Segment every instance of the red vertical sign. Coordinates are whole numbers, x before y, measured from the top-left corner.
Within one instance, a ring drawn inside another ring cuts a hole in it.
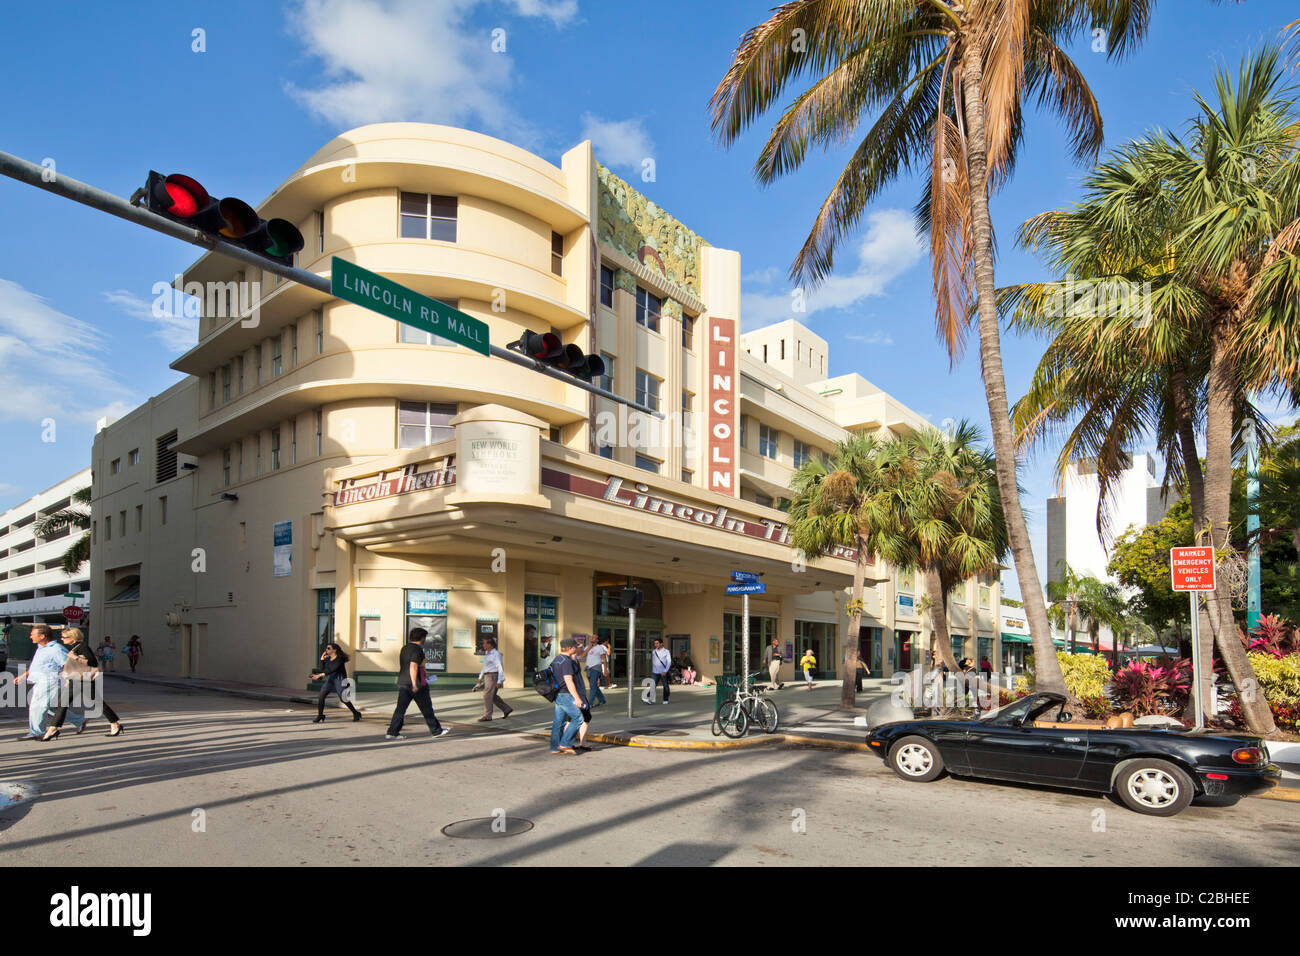
[[[706,469],[707,477],[706,487],[711,491],[734,496],[738,494],[736,455],[736,429],[738,377],[736,367],[735,319],[710,318],[708,329],[708,435]]]

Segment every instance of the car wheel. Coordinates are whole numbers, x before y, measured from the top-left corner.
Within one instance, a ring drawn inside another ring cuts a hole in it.
[[[909,736],[901,739],[890,749],[889,762],[896,774],[905,780],[917,782],[928,782],[934,780],[943,772],[944,764],[938,749],[931,741],[919,736]]]
[[[1128,763],[1122,767],[1116,779],[1116,794],[1127,807],[1139,813],[1158,816],[1172,816],[1182,811],[1191,801],[1195,794],[1192,781],[1186,773],[1172,763],[1156,759],[1140,759]]]

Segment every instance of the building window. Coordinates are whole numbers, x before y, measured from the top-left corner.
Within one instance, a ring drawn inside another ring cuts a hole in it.
[[[759,429],[759,454],[773,460],[778,459],[779,443],[779,431],[761,423]]]
[[[635,463],[637,468],[659,474],[662,463],[655,459],[639,454],[635,455]]]
[[[979,607],[986,610],[991,609],[991,590],[989,586],[985,585],[980,585],[979,590]]]
[[[244,450],[244,442],[242,439],[237,443],[238,455],[237,470],[236,474],[238,482],[243,480],[244,462],[245,453]]]
[[[647,372],[638,369],[636,375],[636,402],[657,411],[660,407],[660,389],[661,381]]]
[[[209,409],[215,409],[217,405],[217,381],[216,372],[214,371],[209,374]]]
[[[451,403],[401,402],[399,410],[399,448],[416,448],[454,437],[456,428],[450,424],[457,413],[457,404]]]
[[[681,480],[685,483],[693,483],[693,471],[686,469],[682,469],[681,474]]]
[[[747,447],[747,440],[746,440],[748,416],[742,414],[740,417],[739,440],[739,447],[743,449]]]
[[[160,484],[177,476],[177,457],[174,447],[178,441],[178,432],[174,430],[156,440],[155,469],[155,482]]]
[[[659,326],[662,300],[638,285],[636,293],[636,322],[655,332],[659,332]]]
[[[298,364],[298,327],[296,324],[289,327],[289,331],[291,343],[291,367],[296,367]]]
[[[232,379],[233,367],[231,363],[227,363],[222,369],[222,403],[228,403],[231,399]]]
[[[256,385],[261,385],[263,378],[263,365],[262,344],[258,343],[254,348],[256,357],[255,361],[256,379]]]
[[[551,241],[551,270],[554,275],[559,276],[563,275],[562,269],[563,265],[563,237],[556,232],[552,232]]]
[[[406,344],[433,345],[451,347],[455,347],[457,343],[418,328],[402,323],[397,323],[399,328],[399,341]],[[454,309],[459,309],[459,299],[435,299],[440,303]]]
[[[693,350],[693,337],[695,317],[688,315],[684,313],[682,317],[682,345],[684,349]]]
[[[770,496],[759,493],[755,493],[755,503],[762,506],[772,508],[774,499]]]
[[[260,475],[262,472],[262,452],[259,432],[253,439],[255,446],[255,475]]]
[[[236,357],[235,363],[237,383],[238,394],[242,395],[245,390],[245,378],[244,371],[245,365],[243,355]]]
[[[140,463],[140,453],[138,448],[130,451],[128,455],[128,459],[129,465],[133,467]]]
[[[159,521],[160,525],[165,525],[167,522],[167,496],[160,496],[159,501]]]
[[[315,454],[318,458],[322,454],[323,442],[323,410],[318,409],[315,413]]]
[[[280,466],[280,428],[276,427],[271,430],[270,462],[272,471],[279,470]]]
[[[143,505],[137,505],[135,509],[135,526],[137,532],[141,532],[143,525]]]
[[[232,450],[228,445],[222,451],[222,487],[228,487],[231,482]]]
[[[613,447],[609,445],[601,445],[598,449],[599,456],[606,459],[613,459]]]
[[[317,622],[316,629],[318,640],[311,666],[315,667],[326,645],[334,640],[334,622],[335,588],[316,589],[317,601]],[[378,650],[378,646],[372,649]]]
[[[684,389],[681,394],[681,420],[684,433],[690,431],[691,423],[693,394]]]
[[[598,382],[601,388],[611,392],[614,392],[614,383],[615,377],[614,368],[615,356],[602,352],[601,356],[604,363],[605,369],[604,373],[600,376]]]
[[[600,271],[600,303],[605,306],[612,308],[612,302],[614,286],[614,269],[602,265]]]
[[[119,458],[111,461],[110,466],[110,475],[117,475],[120,471],[121,463],[121,459]]]
[[[798,468],[811,459],[811,449],[808,444],[796,439],[793,443],[793,457],[794,467]]]
[[[314,315],[316,354],[319,355],[323,354],[323,310],[317,310]]]
[[[272,340],[272,350],[271,371],[272,377],[279,376],[282,372],[282,360],[283,332]]]
[[[297,459],[296,448],[296,418],[290,421],[291,455],[290,464],[296,464]]]
[[[403,192],[401,196],[401,220],[400,237],[455,242],[457,230],[457,197]]]
[[[325,248],[325,220],[323,210],[318,210],[316,213],[318,242],[318,253],[323,253]]]
[[[126,521],[126,510],[119,511],[119,524],[121,535],[125,537],[127,524]]]
[[[105,515],[105,540],[112,540],[112,526],[111,515]]]

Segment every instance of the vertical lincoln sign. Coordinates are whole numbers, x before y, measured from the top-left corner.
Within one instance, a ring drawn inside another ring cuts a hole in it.
[[[737,495],[735,435],[737,376],[736,372],[735,319],[710,318],[709,322],[708,403],[707,487],[712,491],[732,495]]]

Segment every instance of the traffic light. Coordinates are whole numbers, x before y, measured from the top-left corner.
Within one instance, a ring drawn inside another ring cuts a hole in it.
[[[518,341],[511,343],[509,347],[526,355],[543,364],[566,372],[584,381],[588,381],[605,373],[605,364],[600,356],[586,355],[578,345],[565,345],[556,333],[546,333],[524,332]]]
[[[629,587],[620,589],[620,603],[623,610],[635,609],[642,606],[644,594],[641,589],[633,587]]]
[[[145,206],[151,211],[205,232],[214,233],[253,252],[286,265],[292,265],[292,255],[303,248],[304,240],[299,230],[289,221],[277,218],[262,220],[251,206],[234,196],[214,201],[200,182],[182,174],[163,175],[150,170],[144,192]]]

